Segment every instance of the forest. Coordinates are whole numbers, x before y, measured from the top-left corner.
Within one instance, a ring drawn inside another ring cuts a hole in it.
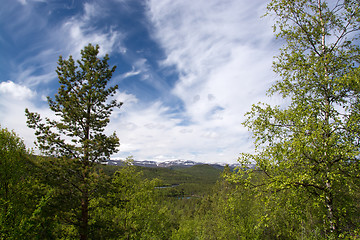
[[[198,165],[187,168],[145,168],[132,165],[133,158],[129,156],[122,166],[110,166],[105,163],[119,148],[120,143],[117,134],[106,135],[105,130],[113,110],[124,105],[113,98],[119,86],[107,86],[117,66],[109,66],[109,56],[98,57],[100,46],[89,44],[81,51],[81,59],[59,57],[57,71],[60,86],[55,96],[47,98],[50,110],[56,115],[56,119],[43,118],[37,113],[26,108],[27,126],[35,131],[36,146],[40,154],[28,149],[17,132],[0,125],[0,239],[246,239],[360,239],[360,37],[360,5],[358,0],[331,1],[317,0],[274,0],[269,3],[267,17],[275,18],[274,31],[277,39],[283,44],[274,60],[273,69],[279,79],[268,90],[268,96],[279,96],[284,100],[282,105],[255,103],[246,115],[244,126],[249,129],[254,140],[254,152],[242,153],[238,159],[241,167],[217,169],[209,165]]]

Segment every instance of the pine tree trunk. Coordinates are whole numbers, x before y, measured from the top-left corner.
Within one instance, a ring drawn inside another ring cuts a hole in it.
[[[85,132],[85,143],[83,147],[84,147],[83,171],[83,186],[81,204],[81,213],[80,234],[80,239],[83,240],[87,240],[88,238],[88,229],[89,211],[88,206],[89,204],[88,187],[87,183],[88,177],[89,157],[89,149],[88,142],[90,138],[90,125],[89,123],[91,115],[91,103],[88,103],[87,110],[87,114]]]
[[[88,221],[89,217],[88,206],[89,204],[88,193],[87,189],[84,189],[84,190],[81,203],[81,214],[80,233],[80,239],[83,240],[87,240],[88,238]]]

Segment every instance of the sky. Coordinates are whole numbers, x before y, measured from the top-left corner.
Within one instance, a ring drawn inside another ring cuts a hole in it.
[[[272,70],[272,62],[280,46],[272,31],[273,19],[269,17],[262,17],[266,12],[267,0],[99,0],[94,1],[58,0],[3,0],[0,14],[0,127],[13,130],[23,139],[28,148],[34,148],[35,132],[26,126],[25,108],[40,113],[43,118],[55,116],[48,108],[46,96],[53,97],[59,87],[56,71],[57,61],[60,55],[67,59],[71,54],[77,60],[80,56],[80,50],[90,43],[99,44],[101,57],[109,53],[109,64],[118,66],[109,85],[119,85],[115,98],[125,104],[113,112],[106,132],[110,134],[115,131],[120,140],[120,151],[111,157],[117,159],[132,155],[134,159],[160,161],[179,159],[213,163],[235,163],[242,152],[253,152],[253,140],[249,131],[242,124],[252,104],[260,102],[276,102],[280,100],[266,96],[266,90],[278,79]]]

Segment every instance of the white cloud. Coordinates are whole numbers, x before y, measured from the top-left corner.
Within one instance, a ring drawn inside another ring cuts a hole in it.
[[[138,102],[139,101],[135,95],[129,93],[123,92],[119,92],[113,97],[117,100],[116,101],[124,103],[120,109],[117,109],[113,112],[114,118],[117,118],[122,114],[131,110]]]
[[[141,57],[133,60],[133,65],[131,70],[122,74],[117,78],[122,79],[140,75],[140,78],[143,80],[148,80],[149,76],[151,76],[152,75],[151,70],[147,62],[147,59]]]
[[[27,3],[27,1],[25,0],[18,0],[18,3],[19,1],[22,5],[26,5]]]
[[[83,21],[90,21],[94,18],[101,16],[104,10],[104,9],[101,8],[101,6],[95,3],[86,3],[88,2],[84,3],[84,10]]]
[[[120,52],[125,50],[121,46],[123,37],[121,33],[115,30],[110,26],[100,29],[93,28],[95,22],[101,18],[106,17],[107,10],[96,3],[84,3],[82,11],[70,18],[68,18],[53,25],[48,23],[47,15],[42,14],[33,3],[40,0],[20,1],[24,6],[9,3],[9,13],[0,10],[5,16],[11,15],[14,20],[9,22],[6,27],[12,34],[14,39],[23,39],[37,32],[42,35],[42,41],[32,44],[30,39],[25,50],[21,51],[18,56],[13,56],[9,61],[10,70],[8,78],[15,84],[23,85],[37,90],[40,95],[44,95],[53,94],[54,87],[57,76],[55,71],[56,67],[56,63],[59,55],[66,57],[71,54],[78,60],[80,56],[80,50],[89,43],[100,44],[100,54],[102,57],[105,53]],[[36,101],[43,101],[43,96],[33,100]],[[47,7],[50,9],[53,4],[48,2]],[[14,92],[11,94],[24,94],[19,91],[18,93]]]
[[[17,84],[11,81],[6,81],[8,82],[1,82],[0,85],[0,93],[2,96],[0,97],[4,100],[3,98],[6,96],[8,98],[13,100],[14,101],[23,100],[27,99],[32,98],[36,95],[35,94],[32,90],[31,91],[28,87]]]
[[[38,85],[49,83],[55,79],[56,79],[55,64],[53,64],[50,72],[50,68],[49,71],[42,74],[36,73],[37,69],[37,68],[31,66],[22,68],[21,65],[16,67],[17,71],[16,73],[12,74],[14,81],[25,84],[28,86],[40,86]]]
[[[12,39],[16,43],[30,36],[29,42],[26,43],[26,49],[10,59],[10,66],[13,68],[9,78],[16,83],[24,83],[28,86],[33,86],[39,88],[43,87],[42,84],[51,84],[56,78],[56,62],[60,54],[66,57],[73,55],[75,59],[79,59],[81,50],[90,43],[100,45],[100,56],[104,56],[107,53],[120,52],[124,52],[125,48],[122,45],[123,34],[117,31],[111,26],[96,29],[94,26],[97,21],[107,17],[107,10],[96,2],[92,3],[84,3],[82,11],[72,17],[61,20],[55,24],[49,23],[47,12],[44,16],[44,11],[40,11],[33,2],[40,2],[44,0],[20,0],[23,6],[9,3],[9,11],[1,10],[3,20],[7,16],[14,20],[6,24],[6,28],[11,34]],[[31,43],[34,33],[42,36],[41,41],[34,44]],[[57,5],[49,2],[46,6],[50,12],[63,4]]]
[[[126,109],[121,108],[117,113],[112,116],[108,131],[108,134],[115,130],[119,137],[121,145],[119,153],[113,156],[115,158],[124,158],[132,154],[136,159],[143,160],[147,159],[156,161],[174,159],[188,159],[197,161],[214,162],[234,162],[241,147],[250,147],[246,140],[239,139],[238,135],[239,131],[234,126],[233,131],[228,128],[220,131],[211,124],[192,124],[184,127],[180,124],[182,120],[169,113],[169,108],[163,106],[161,102],[157,102],[144,107],[134,104]]]
[[[127,92],[118,92],[117,97],[116,95],[116,100],[120,102],[122,102],[127,105],[131,105],[138,102],[138,100],[135,95],[126,93]]]
[[[66,50],[77,59],[80,57],[80,52],[84,47],[90,43],[94,44],[99,44],[100,48],[100,56],[114,52],[125,52],[126,48],[122,46],[122,42],[124,35],[110,26],[104,29],[103,28],[97,29],[95,27],[95,22],[107,16],[107,10],[95,2],[84,4],[84,12],[69,19],[63,24],[58,35],[57,36],[62,44],[66,43]]]
[[[26,5],[30,2],[46,2],[46,0],[18,0],[18,3],[19,1],[22,5]]]
[[[188,116],[192,122],[191,131],[183,130],[177,131],[183,134],[179,135],[172,130],[180,128],[176,124],[163,133],[169,138],[168,147],[180,155],[181,151],[176,151],[176,145],[183,150],[187,149],[197,153],[193,156],[199,160],[217,161],[232,161],[236,159],[239,153],[249,151],[251,144],[248,132],[241,124],[244,120],[244,114],[250,110],[251,105],[260,101],[267,101],[264,94],[272,82],[274,77],[271,71],[272,56],[276,53],[272,48],[273,34],[268,21],[260,18],[265,12],[266,3],[262,0],[241,1],[235,0],[224,1],[220,0],[209,1],[203,0],[196,1],[188,0],[168,0],[160,1],[150,0],[148,14],[154,26],[153,36],[160,43],[167,55],[162,64],[176,67],[180,74],[180,78],[172,92],[184,102],[186,111],[184,114]],[[172,119],[163,119],[164,122]],[[159,132],[157,136],[162,136]]]
[[[27,127],[26,123],[25,108],[29,108],[30,111],[40,113],[42,117],[49,117],[55,115],[46,107],[42,107],[37,104],[34,104],[34,100],[38,98],[38,94],[34,91],[24,85],[14,83],[14,82],[9,81],[7,82],[0,82],[0,119],[1,127],[10,129],[11,130],[15,130],[16,133],[23,138],[25,143],[28,148],[33,148],[34,144],[33,143],[35,139],[34,131]]]
[[[98,44],[101,46],[99,55],[104,56],[105,54],[109,54],[117,49],[118,51],[122,51],[119,45],[122,37],[120,33],[116,31],[111,30],[107,32],[91,31],[87,32],[91,26],[86,26],[91,22],[83,21],[87,19],[71,19],[63,25],[62,30],[66,35],[68,40],[67,45],[68,52],[72,55],[77,59],[80,57],[80,51],[86,46],[90,43],[94,45]]]
[[[134,66],[132,69],[132,70],[121,75],[120,78],[123,79],[134,76],[138,75],[142,72],[139,70],[135,70]]]

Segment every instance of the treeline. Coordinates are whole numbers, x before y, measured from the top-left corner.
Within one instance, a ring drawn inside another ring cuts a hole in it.
[[[197,166],[192,170],[183,170],[185,173],[167,169],[145,169],[131,165],[131,159],[127,159],[129,164],[119,167],[96,164],[89,185],[88,239],[324,239],[332,237],[319,207],[305,192],[303,196],[294,194],[294,190],[286,189],[278,192],[258,191],[258,189],[249,187],[234,179],[239,177],[239,171],[247,171],[242,169],[232,170],[226,167],[219,176],[215,176],[211,166]],[[78,239],[82,217],[81,205],[82,198],[81,193],[72,186],[67,174],[75,174],[69,169],[59,168],[61,159],[56,159],[34,155],[26,149],[21,139],[15,133],[2,128],[0,136],[1,147],[0,234],[0,239]],[[358,183],[352,186],[355,192],[353,199],[347,199],[352,211],[342,223],[341,234],[333,238],[358,239],[359,235],[360,192]],[[256,178],[252,178],[252,185],[260,183],[265,176],[260,170]],[[202,169],[203,184],[195,175],[188,174]],[[176,176],[182,184],[174,186],[172,176]],[[348,206],[344,203],[343,210]]]
[[[1,143],[1,162],[0,174],[1,178],[0,203],[0,239],[78,239],[80,235],[79,231],[82,220],[82,192],[72,186],[71,174],[77,174],[69,169],[59,168],[62,160],[45,157],[33,156],[25,147],[20,138],[16,134],[5,129],[1,129],[0,139]],[[98,165],[92,175],[88,190],[89,196],[89,206],[88,239],[169,239],[176,224],[172,215],[164,201],[164,195],[156,187],[162,185],[158,179],[148,180],[143,178],[140,171],[136,171],[135,166],[129,165],[118,168],[114,174],[108,175],[104,173],[104,166]]]

